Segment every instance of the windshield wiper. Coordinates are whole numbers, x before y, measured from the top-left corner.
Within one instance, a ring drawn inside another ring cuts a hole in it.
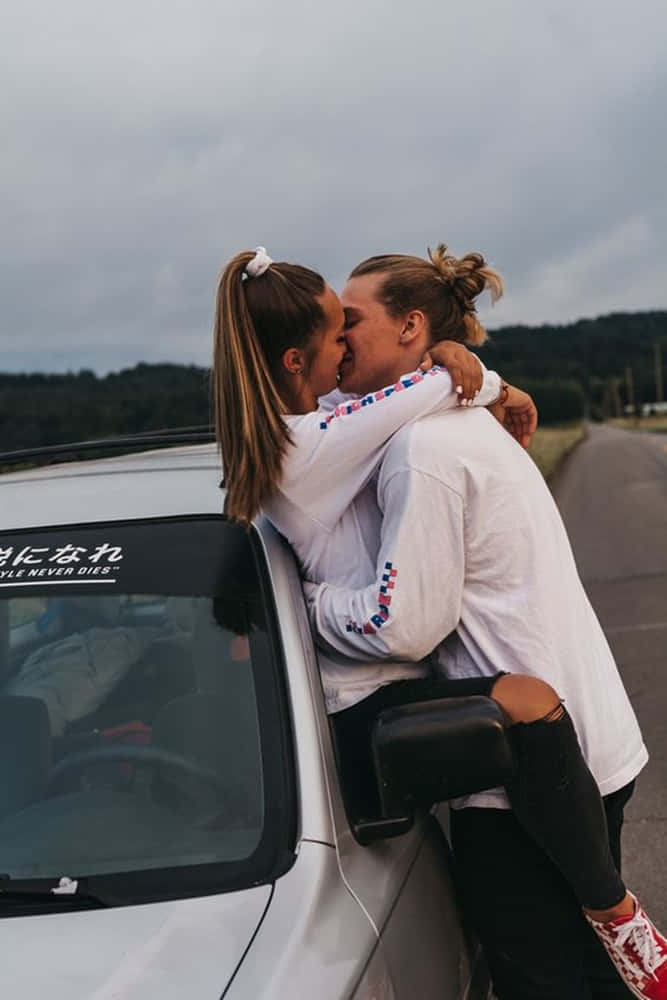
[[[29,904],[46,904],[51,908],[105,908],[114,905],[114,901],[107,897],[91,892],[81,881],[64,877],[53,887],[37,887],[34,882],[38,881],[43,884],[45,880],[14,880],[8,875],[0,875],[0,908],[4,901],[18,905],[22,902]]]

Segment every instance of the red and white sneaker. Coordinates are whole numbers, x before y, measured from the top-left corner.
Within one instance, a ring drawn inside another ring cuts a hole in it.
[[[635,911],[632,916],[623,916],[607,922],[598,922],[585,914],[586,918],[600,939],[619,974],[634,996],[648,1000],[667,1000],[667,940],[656,928],[643,910],[638,900],[633,896]]]

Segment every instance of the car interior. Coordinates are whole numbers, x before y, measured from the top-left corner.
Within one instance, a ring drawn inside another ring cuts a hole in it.
[[[263,815],[261,744],[249,640],[218,624],[213,598],[99,594],[50,598],[12,598],[0,603],[0,833],[4,847],[4,868],[13,878],[26,879],[168,867],[244,857],[252,852],[261,834]]]

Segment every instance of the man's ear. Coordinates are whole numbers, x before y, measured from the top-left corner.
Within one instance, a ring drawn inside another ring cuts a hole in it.
[[[419,310],[412,310],[407,315],[402,329],[399,335],[399,342],[402,344],[409,344],[425,332],[426,326],[426,320],[424,314]]]
[[[302,374],[305,369],[305,354],[303,350],[293,347],[289,347],[283,354],[281,359],[283,367],[291,374],[295,375]]]

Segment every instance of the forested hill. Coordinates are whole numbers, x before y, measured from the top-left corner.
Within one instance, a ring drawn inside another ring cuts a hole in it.
[[[638,405],[656,400],[655,344],[661,344],[663,384],[667,385],[664,368],[667,358],[667,310],[636,313],[617,313],[560,326],[545,325],[538,327],[510,326],[491,331],[489,339],[480,352],[487,367],[498,370],[507,380],[515,382],[532,393],[538,404],[542,424],[575,418],[585,412],[595,420],[620,414],[626,404]]]
[[[61,375],[39,374],[0,374],[0,451],[163,428],[207,424],[210,420],[209,372],[194,366],[141,364],[100,378],[88,370]],[[660,341],[667,361],[667,311],[611,315],[562,326],[506,327],[493,331],[481,354],[488,367],[497,369],[506,378],[528,388],[538,401],[543,423],[576,418],[587,408],[594,418],[607,415],[626,401],[625,368],[631,368],[636,400],[655,400],[654,344]]]
[[[489,340],[480,353],[488,367],[497,368],[509,380],[528,377],[532,379],[575,378],[587,390],[598,381],[616,377],[624,379],[626,366],[633,369],[636,394],[643,399],[654,399],[654,342],[662,341],[663,355],[667,355],[667,310],[636,313],[616,313],[594,319],[585,319],[563,326],[510,326],[491,331]]]
[[[209,390],[209,372],[202,368],[169,364],[142,364],[101,378],[86,370],[73,374],[0,374],[0,451],[99,438],[163,428],[201,425],[210,423]]]

